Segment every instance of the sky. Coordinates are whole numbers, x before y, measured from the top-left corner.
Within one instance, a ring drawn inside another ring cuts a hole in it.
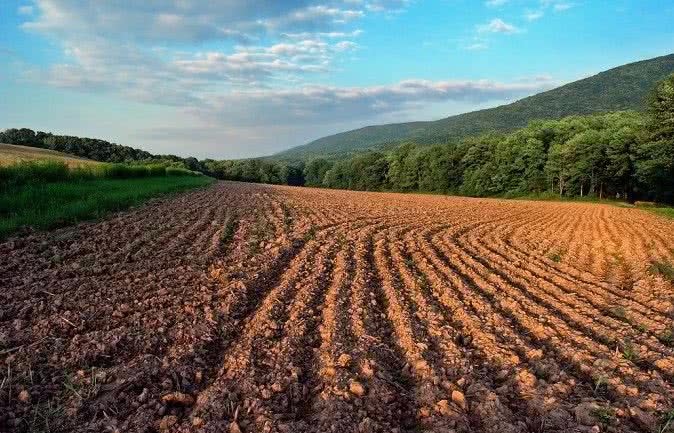
[[[265,156],[327,135],[368,125],[416,120],[431,120],[510,102],[622,64],[674,53],[674,2],[668,0],[155,0],[0,0],[0,128],[23,127],[63,134],[100,138],[158,153],[219,159]]]

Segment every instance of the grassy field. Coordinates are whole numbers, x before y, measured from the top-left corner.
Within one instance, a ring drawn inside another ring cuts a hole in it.
[[[646,208],[647,211],[652,212],[667,218],[674,219],[674,208],[670,207],[658,207],[654,208]]]
[[[0,238],[4,238],[24,227],[30,227],[36,229],[48,229],[72,224],[85,220],[98,218],[110,212],[119,211],[141,203],[150,198],[169,193],[173,193],[210,184],[214,179],[203,176],[167,176],[157,177],[122,179],[100,179],[70,182],[64,182],[29,184],[10,191],[0,192]]]
[[[41,160],[33,158],[20,161],[11,165],[0,166],[0,239],[27,228],[40,230],[73,224],[83,220],[98,218],[110,212],[119,211],[159,195],[176,192],[209,184],[214,180],[186,169],[156,165],[135,165],[85,162],[82,166],[70,161],[47,158]]]
[[[86,159],[51,150],[18,145],[4,144],[0,143],[0,166],[9,166],[20,162],[33,161],[57,161],[65,163],[70,167],[77,167],[100,164],[99,162]]]

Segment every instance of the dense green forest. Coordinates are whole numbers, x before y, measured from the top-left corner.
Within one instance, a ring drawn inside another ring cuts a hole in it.
[[[208,171],[220,178],[253,182],[278,183],[358,190],[378,191],[382,190],[451,193],[473,196],[522,196],[536,194],[553,194],[566,197],[587,196],[600,198],[645,199],[674,203],[674,74],[658,84],[651,96],[648,110],[644,113],[626,111],[534,121],[524,128],[507,134],[490,134],[458,140],[453,143],[424,146],[410,143],[404,144],[389,152],[367,152],[348,159],[335,161],[319,158],[295,166],[268,160],[214,161],[205,162]]]
[[[229,160],[217,161],[208,159],[201,162],[207,174],[216,178],[220,179],[259,183],[280,184],[284,184],[298,186],[304,185],[304,163],[291,164],[261,159]]]
[[[674,54],[624,65],[506,105],[458,115],[435,121],[402,123],[367,127],[332,135],[279,153],[272,158],[282,160],[305,160],[314,158],[343,159],[364,151],[388,151],[405,142],[412,142],[423,145],[452,142],[463,138],[495,131],[505,133],[527,126],[531,121],[541,119],[559,119],[572,115],[581,115],[619,111],[644,111],[647,96],[655,84],[674,72]]]
[[[651,92],[646,112],[622,111],[609,113],[571,116],[554,120],[534,120],[524,128],[508,133],[491,133],[433,145],[405,143],[387,152],[369,152],[357,154],[349,159],[333,160],[322,158],[294,163],[265,159],[227,160],[221,161],[159,156],[98,140],[59,136],[23,130],[8,130],[0,135],[0,141],[42,147],[104,161],[142,161],[146,163],[168,161],[220,179],[277,184],[301,185],[372,191],[415,191],[459,194],[473,196],[497,196],[512,197],[540,194],[573,197],[619,198],[629,200],[645,199],[674,204],[674,74],[658,83]]]
[[[17,129],[13,128],[0,132],[0,143],[4,143],[49,149],[97,161],[116,163],[129,162],[151,164],[159,164],[203,172],[204,168],[197,159],[192,157],[184,158],[174,155],[154,155],[149,152],[109,142],[101,139],[87,138],[73,136],[57,135],[40,131],[36,132],[27,128]]]

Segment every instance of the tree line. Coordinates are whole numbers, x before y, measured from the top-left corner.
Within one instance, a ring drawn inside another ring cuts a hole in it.
[[[261,159],[225,160],[216,161],[211,159],[202,161],[206,174],[219,179],[258,183],[279,184],[283,184],[297,186],[302,186],[305,184],[304,173],[304,162],[292,163],[284,163],[276,161]]]
[[[619,198],[629,200],[651,200],[674,204],[674,74],[657,84],[649,100],[649,109],[645,113],[623,112],[567,117],[560,120],[538,120],[519,130],[506,134],[487,134],[451,143],[429,146],[407,143],[389,152],[370,152],[335,161],[319,158],[306,162],[285,162],[266,159],[222,160],[183,158],[172,155],[153,155],[144,151],[99,140],[55,135],[23,129],[12,129],[0,134],[0,142],[48,148],[100,161],[115,162],[141,161],[174,164],[221,179],[276,184],[300,185],[369,191],[414,191],[458,194],[472,196],[496,196],[513,197],[537,194],[552,194],[565,197]]]
[[[11,128],[0,132],[0,143],[28,146],[53,150],[101,162],[118,163],[131,163],[156,164],[202,172],[205,170],[202,164],[194,157],[185,158],[174,155],[155,155],[145,151],[131,147],[108,142],[100,139],[62,135],[57,135],[40,131],[36,132],[27,128]]]
[[[674,204],[674,75],[658,84],[650,99],[647,113],[623,112],[568,117],[560,120],[535,120],[526,127],[508,134],[489,134],[465,139],[455,143],[421,146],[411,143],[404,144],[390,152],[367,152],[345,160],[332,161],[320,158],[293,167],[287,163],[261,160],[219,161],[218,178],[255,182],[278,183],[370,191],[414,191],[458,194],[472,196],[497,196],[512,197],[532,195],[554,195],[568,197],[618,198],[628,200],[651,200]]]

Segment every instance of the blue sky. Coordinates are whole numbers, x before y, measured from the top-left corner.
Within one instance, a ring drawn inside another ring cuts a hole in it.
[[[674,52],[674,4],[669,0],[426,0],[156,0],[152,2],[129,0],[2,0],[0,10],[0,128],[23,127],[66,134],[97,137],[155,152],[216,158],[237,158],[270,154],[328,134],[372,124],[414,120],[428,120],[505,103],[622,64]]]

